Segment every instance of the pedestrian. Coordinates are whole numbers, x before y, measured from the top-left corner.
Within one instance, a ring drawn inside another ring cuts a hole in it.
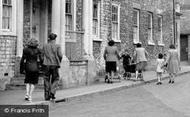
[[[164,72],[162,73],[167,73],[167,63],[166,62],[167,58],[167,54],[165,53],[164,52],[163,58],[165,62],[164,67],[163,66]]]
[[[134,57],[136,61],[136,79],[137,81],[139,77],[142,81],[144,80],[143,77],[143,71],[144,71],[147,64],[147,61],[148,53],[145,49],[145,47],[144,49],[140,43],[137,43],[136,48],[134,52]]]
[[[108,83],[113,83],[113,80],[112,82],[115,72],[116,74],[117,68],[117,63],[120,57],[119,54],[117,46],[115,46],[115,42],[112,40],[111,39],[108,43],[108,45],[109,46],[105,47],[104,55],[103,55],[106,62],[106,76],[105,81],[107,80]]]
[[[169,48],[170,48],[168,51],[167,62],[168,66],[167,64],[167,70],[169,74],[170,78],[169,79],[169,83],[173,83],[172,84],[174,83],[174,78],[175,80],[176,75],[179,71],[181,69],[180,66],[180,62],[178,52],[176,48],[175,49],[175,45],[171,44]]]
[[[44,45],[42,51],[43,49],[44,61],[43,59],[44,71],[44,94],[45,100],[50,100],[54,101],[56,97],[55,96],[56,92],[56,88],[58,87],[59,78],[59,74],[58,69],[60,68],[60,64],[62,59],[62,54],[60,45],[56,44],[56,39],[57,35],[53,33],[52,33],[48,36],[49,38],[48,43]]]
[[[123,76],[126,77],[127,77],[127,79],[131,77],[131,73],[129,72],[131,72],[130,68],[131,60],[131,56],[130,56],[128,51],[126,48],[124,53],[122,53],[121,58],[123,58],[123,67],[125,72],[124,72]]]
[[[25,100],[30,101],[31,103],[32,99],[32,94],[34,90],[35,86],[38,82],[39,74],[39,67],[40,65],[38,64],[42,63],[41,51],[40,50],[38,47],[39,43],[37,42],[39,41],[34,38],[30,39],[27,45],[28,46],[23,49],[23,53],[20,64],[20,72],[21,74],[25,74],[25,78],[24,82],[26,85],[26,91]]]
[[[159,85],[163,84],[162,83],[161,81],[162,75],[164,71],[164,66],[165,62],[163,56],[163,54],[161,53],[159,53],[158,56],[156,63],[156,67],[157,79],[158,80],[156,84]]]

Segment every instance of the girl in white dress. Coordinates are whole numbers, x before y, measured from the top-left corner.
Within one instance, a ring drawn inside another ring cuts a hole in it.
[[[162,75],[164,71],[164,65],[165,61],[163,57],[163,54],[159,53],[158,58],[156,64],[157,62],[156,66],[157,66],[156,70],[158,82],[155,84],[160,85],[163,83],[161,81]]]

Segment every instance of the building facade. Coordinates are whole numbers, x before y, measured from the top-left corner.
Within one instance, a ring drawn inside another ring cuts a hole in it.
[[[18,74],[19,61],[22,54],[22,50],[28,40],[32,38],[35,38],[39,40],[42,47],[47,41],[48,33],[53,32],[58,35],[56,44],[57,42],[61,45],[64,57],[60,71],[62,82],[65,87],[69,87],[88,84],[95,81],[97,75],[101,75],[105,68],[105,63],[103,56],[104,49],[108,41],[112,39],[115,41],[121,53],[127,48],[132,56],[136,43],[141,43],[149,51],[149,60],[148,69],[153,68],[158,53],[167,51],[170,44],[173,43],[174,32],[173,27],[173,0],[0,0],[0,24],[0,50],[2,75],[7,72],[12,71],[13,76]]]
[[[186,0],[184,0],[184,3],[181,8],[181,11],[183,15],[181,17],[181,26],[180,41],[180,45],[181,43],[180,50],[180,57],[181,61],[187,62],[190,63],[190,27],[189,29],[190,25],[190,18],[189,20],[190,16],[190,1]]]

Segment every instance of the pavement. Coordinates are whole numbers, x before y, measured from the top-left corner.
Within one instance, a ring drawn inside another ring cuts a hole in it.
[[[79,100],[86,96],[89,96],[98,95],[102,93],[107,93],[120,90],[123,89],[134,87],[157,81],[157,79],[155,71],[148,71],[144,72],[144,80],[146,81],[138,81],[134,82],[134,80],[126,80],[122,79],[119,83],[117,80],[112,84],[108,84],[103,82],[105,80],[102,78],[100,83],[92,85],[79,87],[75,88],[64,89],[62,90],[58,90],[56,94],[56,98],[55,102],[57,103],[62,102],[66,102],[74,100]],[[0,91],[0,104],[3,105],[28,105],[49,104],[52,102],[48,101],[44,101],[44,93],[42,89],[36,89],[33,94],[33,101],[29,103],[24,100],[25,90],[21,89],[20,90],[16,89],[18,90],[10,90]],[[189,73],[190,73],[190,66],[186,65],[181,67],[181,71],[177,74],[179,75],[183,75]],[[166,79],[170,76],[166,73],[164,74],[163,75],[163,79]],[[134,79],[134,76],[131,78]]]

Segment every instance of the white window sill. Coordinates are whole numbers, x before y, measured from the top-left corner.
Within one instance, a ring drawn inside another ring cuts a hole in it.
[[[98,37],[99,36],[93,35],[92,39],[93,37],[93,41],[98,41],[102,42],[103,40]]]
[[[148,45],[150,45],[154,46],[155,44],[156,43],[150,41],[149,40]]]
[[[138,43],[142,44],[142,42],[138,41],[133,41],[134,44],[138,44]]]
[[[166,45],[162,43],[158,43],[159,46],[164,46]]]
[[[102,42],[103,40],[102,39],[94,38],[93,37],[93,41],[98,41]]]
[[[1,29],[3,30],[0,30],[1,35],[5,35],[6,36],[7,35],[16,36],[16,33],[9,30]]]
[[[121,40],[112,39],[115,41],[113,42],[121,43]]]

